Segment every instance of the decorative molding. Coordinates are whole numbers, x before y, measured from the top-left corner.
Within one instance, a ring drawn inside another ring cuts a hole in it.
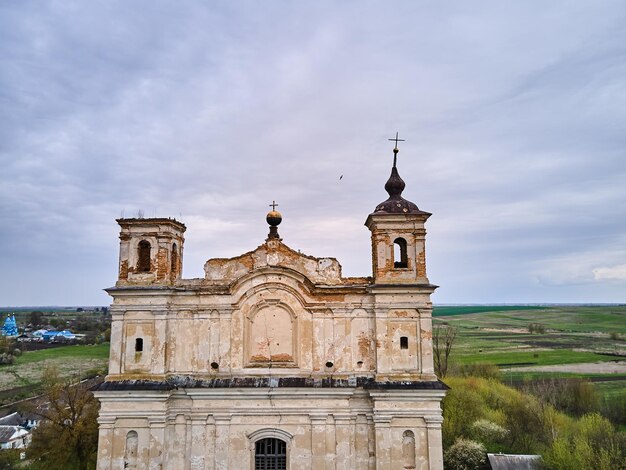
[[[252,442],[250,443],[253,444],[257,441],[266,438],[277,438],[283,440],[289,444],[293,438],[293,434],[278,428],[263,428],[247,434],[248,439]]]

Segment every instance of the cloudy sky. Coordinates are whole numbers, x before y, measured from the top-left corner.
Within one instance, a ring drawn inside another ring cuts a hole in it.
[[[268,204],[276,200],[285,219],[279,230],[286,244],[311,255],[338,257],[345,276],[371,274],[369,233],[362,223],[386,196],[383,187],[390,170],[393,146],[387,139],[400,132],[399,170],[407,185],[404,196],[433,215],[428,223],[427,258],[430,281],[441,286],[433,298],[436,303],[543,302],[626,302],[626,3],[617,1],[394,1],[59,1],[0,2],[0,306],[109,304],[104,288],[113,285],[117,276],[118,216],[173,216],[187,224],[184,277],[200,277],[205,259],[234,256],[259,246],[266,237]]]

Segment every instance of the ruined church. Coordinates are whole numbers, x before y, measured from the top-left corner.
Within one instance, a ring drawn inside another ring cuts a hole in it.
[[[278,229],[282,216],[275,208],[266,217],[270,229],[266,240],[254,250],[230,259],[209,259],[204,266],[204,278],[182,279],[185,224],[170,218],[118,218],[120,229],[119,276],[115,286],[106,290],[113,297],[109,374],[94,395],[100,400],[98,456],[98,470],[146,469],[175,470],[351,470],[442,469],[441,404],[446,388],[434,375],[432,347],[431,293],[437,288],[427,278],[425,251],[425,221],[431,216],[401,196],[405,186],[396,168],[397,144],[391,174],[384,187],[390,196],[367,216],[365,224],[371,233],[372,276],[344,278],[338,260],[304,255],[284,244]]]

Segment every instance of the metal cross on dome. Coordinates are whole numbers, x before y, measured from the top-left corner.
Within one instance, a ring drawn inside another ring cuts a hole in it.
[[[400,141],[404,142],[406,140],[402,139],[399,139],[398,137],[399,133],[397,132],[396,131],[396,136],[395,138],[387,139],[390,141],[394,141],[395,143],[395,145],[394,150],[398,150],[398,142]]]
[[[274,200],[269,206],[273,208],[272,209],[274,212],[275,210],[278,205]]]
[[[394,158],[393,167],[396,167],[397,159],[397,154],[399,151],[398,146],[398,142],[400,141],[404,142],[406,140],[397,138],[399,134],[400,133],[396,132],[396,137],[391,139],[387,139],[390,141],[394,141],[395,142],[395,146],[393,151],[394,155]]]

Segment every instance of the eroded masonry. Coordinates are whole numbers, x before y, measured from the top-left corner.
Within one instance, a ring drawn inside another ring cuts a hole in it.
[[[114,298],[109,374],[95,395],[101,401],[98,469],[235,469],[317,469],[442,469],[441,407],[445,386],[437,380],[433,368],[430,294],[435,290],[426,276],[424,224],[430,215],[402,197],[404,185],[395,165],[385,186],[390,198],[377,206],[364,223],[371,232],[373,277],[343,278],[337,259],[308,256],[295,251],[282,242],[277,229],[282,217],[275,209],[266,216],[271,229],[267,239],[258,248],[235,258],[207,260],[204,279],[181,279],[185,225],[171,218],[121,219],[119,279],[107,292]]]

